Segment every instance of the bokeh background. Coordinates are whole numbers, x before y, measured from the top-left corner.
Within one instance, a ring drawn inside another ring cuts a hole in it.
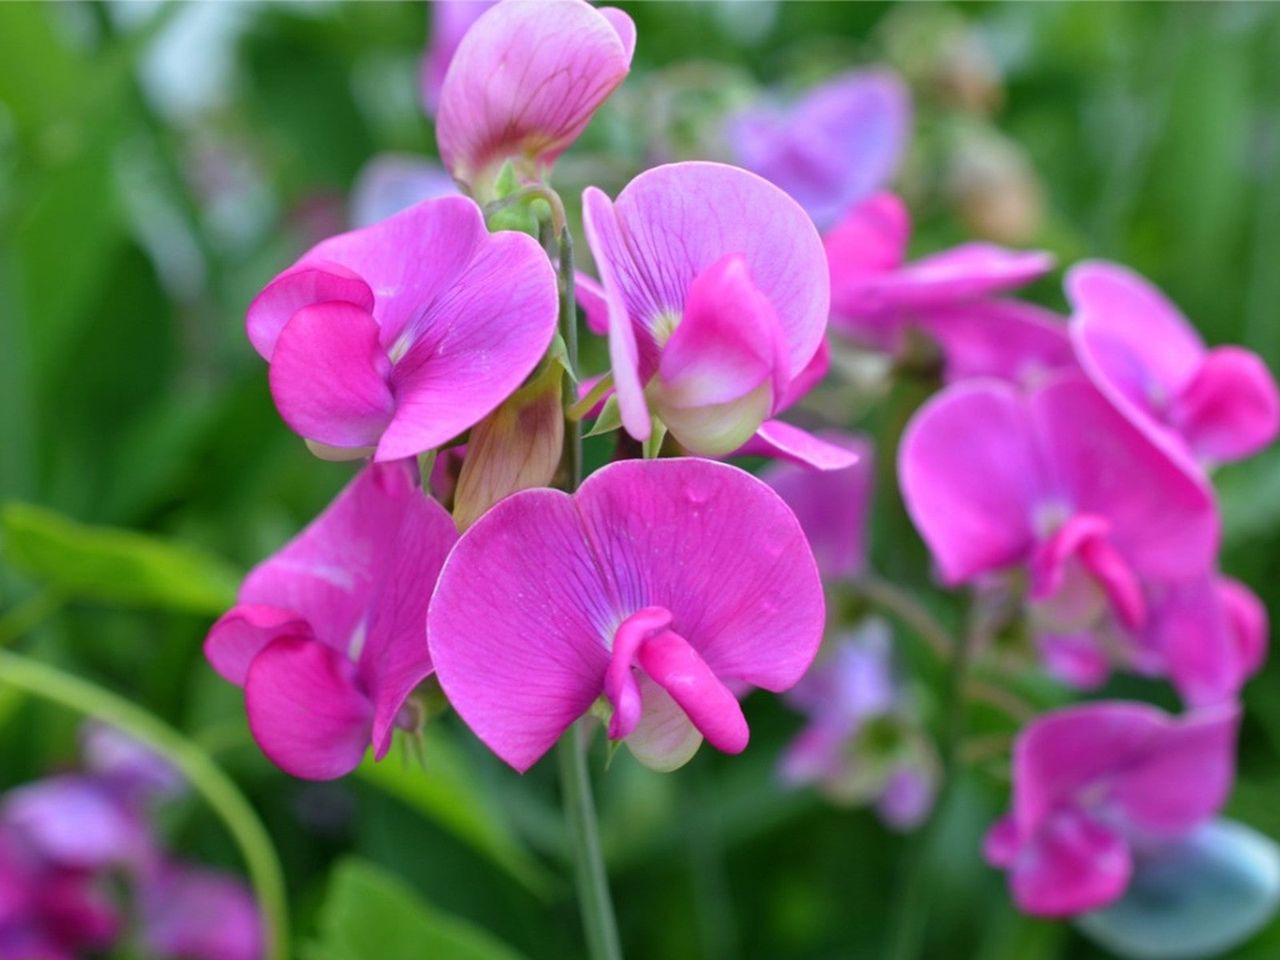
[[[123,694],[186,732],[233,775],[265,820],[286,868],[300,956],[370,958],[324,951],[325,900],[334,863],[355,855],[400,878],[442,923],[477,924],[534,960],[578,956],[580,942],[550,762],[517,779],[449,716],[431,723],[425,771],[394,754],[379,770],[326,786],[292,781],[263,760],[249,738],[238,693],[208,670],[199,648],[205,629],[232,597],[237,576],[311,519],[350,475],[350,466],[317,462],[276,417],[262,364],[242,334],[243,309],[259,287],[311,243],[348,225],[352,190],[368,160],[383,154],[434,155],[432,130],[419,105],[417,72],[428,20],[424,3],[65,3],[0,3],[0,499],[5,501],[0,569],[0,640]],[[1268,4],[879,4],[737,2],[627,5],[640,31],[634,73],[556,172],[566,197],[593,181],[611,192],[652,161],[724,152],[721,118],[768,86],[795,91],[847,65],[887,63],[906,75],[917,99],[914,145],[898,181],[922,224],[913,244],[924,252],[972,235],[1053,250],[1064,264],[1088,255],[1125,261],[1167,290],[1212,342],[1241,342],[1280,370],[1280,9]],[[912,839],[888,833],[870,812],[834,809],[811,793],[782,791],[773,770],[780,749],[802,720],[760,696],[749,704],[754,743],[742,759],[702,753],[678,776],[648,774],[620,754],[598,787],[613,885],[629,956],[670,958],[879,958]],[[960,960],[1077,960],[1106,956],[1070,928],[1020,918],[977,852],[980,835],[1005,800],[997,764],[970,768],[930,852],[927,956]],[[1280,451],[1218,473],[1225,520],[1225,571],[1249,583],[1280,616]],[[1280,669],[1273,664],[1248,687],[1239,782],[1227,814],[1280,837]],[[78,717],[0,687],[0,789],[74,764]],[[880,484],[873,548],[876,569],[920,592],[944,620],[957,612],[927,582],[927,564],[888,483]],[[163,829],[185,855],[239,870],[235,849],[208,810],[192,797],[170,810]],[[920,399],[908,385],[867,412],[862,425],[888,431]],[[1280,956],[1280,922],[1233,955],[1251,960]],[[384,937],[396,922],[351,910],[344,920]],[[1048,306],[1063,306],[1055,277],[1032,290]],[[154,539],[122,540],[78,524],[126,528]],[[387,939],[377,957],[427,956]],[[1159,690],[1129,683],[1111,689],[1167,702]]]

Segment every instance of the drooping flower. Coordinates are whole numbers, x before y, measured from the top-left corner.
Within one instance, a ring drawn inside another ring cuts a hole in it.
[[[402,710],[411,691],[432,671],[424,631],[428,597],[457,532],[448,514],[419,490],[409,461],[367,466],[300,535],[250,573],[241,588],[237,605],[216,622],[205,641],[205,655],[223,678],[244,687],[250,729],[265,754],[286,772],[309,779],[332,779],[355,769],[371,742],[379,759],[387,752],[395,727],[408,721]]]
[[[916,704],[895,674],[892,659],[892,638],[886,623],[871,619],[852,634],[836,638],[786,699],[810,718],[806,728],[791,742],[781,761],[781,774],[789,784],[814,784],[833,802],[843,804],[873,803],[884,822],[897,829],[910,829],[924,820],[932,806],[938,772],[935,755],[921,729]]]
[[[1218,542],[1218,514],[1208,485],[1136,430],[1079,374],[1059,376],[1027,394],[1000,382],[975,380],[949,387],[924,406],[907,428],[900,452],[899,473],[906,504],[947,584],[969,583],[996,571],[1023,571],[1029,580],[1030,619],[1050,666],[1070,680],[1081,663],[1101,662],[1103,678],[1109,661],[1145,673],[1170,673],[1182,685],[1169,650],[1155,649],[1149,642],[1157,608],[1168,591],[1198,582],[1212,571]]]
[[[1238,707],[1221,706],[1174,718],[1149,705],[1121,702],[1101,702],[1064,709],[1038,718],[1019,735],[1013,755],[1013,811],[992,828],[985,843],[986,858],[994,865],[1008,870],[1010,890],[1019,910],[1039,916],[1066,917],[1096,909],[1118,900],[1130,884],[1135,846],[1181,837],[1212,817],[1226,800],[1234,778],[1234,745],[1238,722]]]
[[[743,685],[781,692],[802,677],[820,643],[825,608],[816,566],[795,516],[767,486],[738,468],[705,460],[618,461],[591,475],[573,496],[549,489],[522,491],[499,503],[464,534],[446,564],[430,606],[428,633],[437,676],[453,707],[484,743],[520,772],[536,762],[570,725],[600,700],[610,708],[609,737],[624,741],[641,761],[658,769],[674,769],[690,759],[704,737],[717,749],[736,754],[747,745],[748,727],[734,691]]]
[[[759,475],[782,497],[796,515],[813,551],[824,581],[831,582],[857,576],[865,566],[867,551],[867,524],[870,512],[875,463],[870,442],[866,437],[828,432],[821,438],[854,454],[857,458],[851,466],[835,470],[818,470],[798,464],[785,462],[772,464]]]
[[[900,164],[909,136],[912,112],[909,91],[897,75],[887,70],[860,70],[843,73],[807,92],[798,102],[785,105],[766,102],[735,116],[728,131],[738,162],[776,184],[800,203],[820,227],[827,227],[852,206],[889,184]]]
[[[356,457],[372,450],[378,462],[413,456],[457,436],[493,410],[533,370],[554,336],[558,307],[555,275],[549,261],[532,237],[512,232],[488,233],[479,208],[469,198],[450,197],[426,201],[374,225],[324,240],[266,286],[247,310],[247,332],[256,350],[269,362],[271,391],[282,417],[293,430],[336,457]]]
[[[447,69],[439,99],[437,136],[441,157],[447,169],[472,195],[485,200],[502,166],[510,160],[524,179],[541,180],[559,155],[579,137],[594,113],[628,74],[635,44],[635,28],[630,18],[616,8],[595,8],[583,0],[509,0],[484,11],[462,38]]]
[[[423,107],[428,116],[433,116],[437,110],[446,73],[463,38],[477,19],[493,5],[493,0],[432,0],[430,7],[428,45],[422,60],[420,74],[420,91]]]
[[[599,293],[607,317],[611,365],[623,427],[637,440],[648,439],[655,416],[687,450],[707,457],[732,453],[759,432],[765,439],[774,425],[769,419],[796,400],[799,390],[812,386],[811,371],[825,369],[824,335],[828,305],[826,270],[820,240],[808,216],[790,197],[760,177],[734,167],[692,161],[657,167],[637,176],[612,202],[600,189],[588,188],[583,195],[585,231],[601,277]],[[847,455],[790,427],[791,452],[798,457],[837,455],[838,465],[849,465]]]
[[[940,339],[952,350],[962,351],[966,342],[955,342],[964,330],[946,331],[950,324],[972,331],[986,354],[1004,347],[998,360],[986,359],[992,373],[1028,361],[1040,361],[1054,367],[1069,363],[1070,351],[1063,337],[1053,335],[1055,325],[1045,310],[991,299],[997,295],[1021,287],[1049,272],[1054,258],[1040,251],[1015,251],[987,243],[968,243],[907,263],[906,256],[911,227],[910,215],[899,197],[881,192],[860,204],[823,237],[830,270],[832,327],[855,341],[876,349],[896,353],[902,349],[907,332],[914,327]],[[984,315],[991,328],[983,328]]]
[[[1082,366],[1096,385],[1128,419],[1159,442],[1186,449],[1199,461],[1212,464],[1245,458],[1271,442],[1280,430],[1280,392],[1273,376],[1259,356],[1235,345],[1208,349],[1192,325],[1160,291],[1138,275],[1115,263],[1089,262],[1074,267],[1067,275],[1066,289],[1073,308],[1072,335]]]

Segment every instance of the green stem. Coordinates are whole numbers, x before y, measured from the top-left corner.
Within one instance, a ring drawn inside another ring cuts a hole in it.
[[[222,820],[241,852],[267,928],[268,960],[285,960],[289,957],[287,908],[282,870],[268,834],[251,806],[227,775],[189,739],[143,709],[109,691],[56,668],[10,652],[0,651],[0,684],[6,684],[108,723],[145,743],[169,760]]]
[[[573,400],[567,400],[566,442],[569,461],[570,491],[575,490],[582,479],[583,459],[582,425],[580,418],[575,419],[570,415],[576,399],[576,381],[579,371],[578,328],[575,289],[575,271],[572,236],[566,226],[561,231],[558,239],[560,294],[560,318],[561,334],[564,339],[568,363],[574,378]]]
[[[584,717],[567,731],[558,745],[559,769],[563,804],[572,847],[579,907],[591,960],[623,960],[599,834],[587,762],[586,747],[591,717]]]

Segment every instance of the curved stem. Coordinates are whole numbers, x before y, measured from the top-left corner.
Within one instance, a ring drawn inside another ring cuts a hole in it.
[[[590,718],[585,716],[566,732],[558,746],[559,769],[563,803],[571,841],[579,906],[591,960],[623,960],[600,840],[586,757]]]
[[[90,682],[24,656],[0,650],[0,684],[7,684],[110,724],[152,747],[172,763],[221,819],[237,845],[244,860],[266,925],[267,957],[271,960],[285,960],[289,957],[287,908],[282,870],[268,834],[251,806],[228,776],[190,740],[142,708]]]

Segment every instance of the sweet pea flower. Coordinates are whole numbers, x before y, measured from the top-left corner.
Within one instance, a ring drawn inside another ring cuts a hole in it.
[[[636,440],[648,439],[656,416],[687,451],[705,456],[729,455],[757,435],[767,441],[777,424],[769,419],[792,403],[823,369],[828,287],[820,239],[808,216],[789,196],[753,173],[717,163],[689,162],[656,167],[635,178],[613,201],[593,186],[584,192],[584,227],[601,279],[598,295],[607,319],[612,373],[623,427]],[[794,427],[784,442],[800,459],[834,455],[837,465],[848,465],[849,457]]]
[[[558,312],[556,280],[551,264],[533,237],[513,232],[488,233],[479,208],[464,196],[424,201],[379,223],[324,240],[266,286],[248,308],[247,333],[257,352],[270,363],[270,390],[285,423],[327,455],[348,459],[372,452],[376,461],[396,460],[429,450],[462,433],[498,406],[531,373],[553,338]]]
[[[801,678],[818,650],[825,610],[817,568],[798,522],[776,494],[750,474],[722,463],[693,459],[615,462],[591,475],[574,495],[548,489],[522,491],[500,502],[464,534],[447,561],[431,603],[427,632],[439,681],[458,714],[497,755],[521,773],[534,764],[577,719],[599,704],[610,713],[608,735],[654,769],[673,770],[691,758],[704,737],[717,749],[736,754],[746,747],[749,731],[734,690],[747,686],[782,692]]]
[[[832,325],[837,331],[869,347],[895,353],[902,349],[907,331],[915,327],[931,334],[946,327],[950,318],[959,317],[956,324],[969,320],[975,334],[982,334],[980,316],[991,314],[990,324],[1013,329],[1013,339],[1004,333],[987,338],[988,350],[1006,347],[1015,357],[1001,361],[1002,367],[1015,362],[1027,346],[1056,360],[1068,357],[1070,352],[1059,339],[1056,345],[1044,341],[1054,339],[1044,311],[999,301],[1000,307],[993,307],[992,297],[1025,285],[1052,270],[1053,257],[1041,251],[1014,251],[989,243],[970,242],[908,263],[906,257],[911,228],[910,216],[903,202],[893,194],[879,193],[853,208],[839,224],[823,236],[830,271]]]
[[[1138,275],[1117,264],[1095,261],[1078,265],[1067,273],[1066,288],[1072,307],[1072,336],[1083,368],[1096,385],[1125,416],[1155,440],[1187,451],[1200,462],[1215,464],[1245,458],[1273,441],[1280,429],[1280,395],[1275,379],[1259,355],[1234,345],[1208,349],[1192,325],[1158,289]]]
[[[242,882],[219,872],[177,862],[161,862],[150,869],[137,890],[141,938],[153,956],[185,960],[258,960],[263,954],[263,934],[261,918],[252,896]]]
[[[771,464],[759,476],[779,494],[796,515],[812,549],[824,582],[835,582],[857,576],[865,568],[867,552],[867,531],[874,479],[874,459],[870,441],[866,437],[832,432],[821,434],[822,439],[853,454],[857,458],[851,466],[835,470],[818,470],[798,464],[784,462]]]
[[[922,823],[931,809],[937,781],[937,761],[921,730],[914,703],[893,672],[892,639],[887,623],[875,618],[861,625],[854,633],[837,638],[787,697],[788,702],[809,717],[809,723],[787,748],[779,767],[784,780],[793,785],[814,784],[832,801],[841,804],[873,803],[882,819],[894,829],[910,829]]]
[[[422,60],[420,72],[420,93],[424,110],[430,116],[434,116],[439,105],[442,87],[449,66],[463,38],[478,18],[494,5],[493,0],[432,0],[430,7],[428,46]]]
[[[386,755],[395,727],[411,723],[405,700],[433,668],[424,635],[428,596],[457,533],[448,514],[419,490],[411,461],[366,466],[317,519],[283,549],[251,571],[240,590],[237,605],[214,624],[205,642],[206,657],[222,677],[244,688],[250,729],[265,754],[286,772],[308,779],[333,779],[354,770],[372,741],[377,759]]]
[[[1049,917],[1066,917],[1100,908],[1121,898],[1131,880],[1135,847],[1185,835],[1214,815],[1228,797],[1234,774],[1234,745],[1239,717],[1236,706],[1215,707],[1176,718],[1148,705],[1122,702],[1102,702],[1068,708],[1040,717],[1019,735],[1013,755],[1013,811],[994,826],[985,840],[987,861],[1009,871],[1009,886],[1016,905],[1025,913]]]
[[[1081,651],[1103,650],[1126,667],[1148,673],[1170,673],[1168,651],[1154,650],[1138,640],[1153,629],[1154,611],[1169,587],[1194,584],[1212,570],[1218,542],[1218,517],[1212,494],[1201,476],[1185,468],[1135,429],[1081,375],[1061,375],[1026,393],[994,380],[975,380],[949,387],[929,401],[908,425],[900,451],[899,472],[905,503],[948,585],[974,582],[996,571],[1022,570],[1028,577],[1031,620],[1051,667],[1070,678]]]
[[[782,188],[803,206],[820,228],[828,226],[853,205],[887,186],[899,167],[908,142],[912,112],[910,94],[901,79],[889,70],[856,70],[842,74],[810,90],[794,104],[764,103],[735,116],[729,128],[729,137],[738,162]]]
[[[635,27],[629,16],[611,7],[594,8],[584,0],[507,0],[485,11],[466,32],[453,55],[441,88],[436,132],[442,161],[455,179],[473,195],[485,199],[502,166],[511,160],[523,178],[541,181],[556,159],[578,138],[597,109],[628,74],[635,44]]]

